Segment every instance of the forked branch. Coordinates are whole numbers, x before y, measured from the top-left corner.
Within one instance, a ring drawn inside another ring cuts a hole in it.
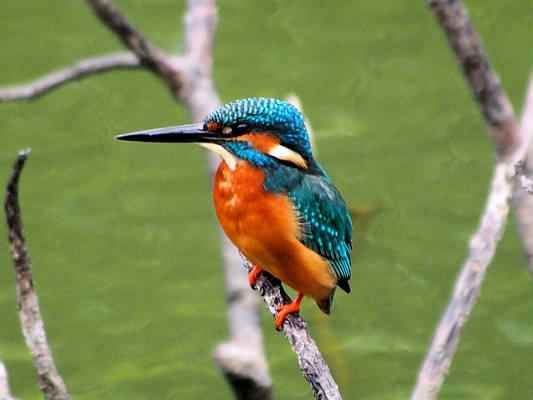
[[[501,86],[498,77],[492,69],[480,42],[479,37],[469,19],[463,4],[460,0],[429,0],[429,4],[446,35],[466,79],[487,123],[489,135],[494,143],[497,159],[486,204],[477,230],[471,238],[468,254],[456,281],[451,299],[435,331],[432,342],[418,376],[417,382],[411,398],[415,400],[429,400],[436,399],[449,368],[458,345],[461,332],[478,298],[482,282],[504,231],[514,190],[519,183],[517,177],[517,167],[525,158],[533,129],[529,121],[533,114],[533,109],[529,104],[533,91],[533,83],[529,85],[524,116],[520,128],[516,121],[511,103]]]

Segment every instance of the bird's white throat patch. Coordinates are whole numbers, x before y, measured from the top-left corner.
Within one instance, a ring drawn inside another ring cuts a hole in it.
[[[219,145],[212,143],[199,143],[199,145],[209,150],[214,152],[220,156],[232,171],[234,171],[238,162],[238,158],[230,152],[223,147]]]

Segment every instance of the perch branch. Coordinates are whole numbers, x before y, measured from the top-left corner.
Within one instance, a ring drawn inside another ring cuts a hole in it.
[[[31,261],[25,243],[21,218],[21,213],[18,200],[18,182],[30,150],[20,151],[13,168],[13,172],[7,184],[5,202],[5,208],[10,246],[16,277],[17,299],[22,329],[27,346],[31,353],[38,380],[39,386],[46,399],[53,400],[66,400],[70,398],[63,380],[57,371],[47,339],[32,276]]]
[[[7,371],[2,361],[0,359],[0,400],[15,400],[12,396],[10,390]]]
[[[481,284],[496,250],[497,245],[504,231],[517,174],[516,167],[525,156],[532,132],[528,124],[522,124],[519,128],[514,115],[511,103],[502,88],[496,74],[491,68],[487,57],[482,48],[478,36],[469,20],[466,10],[460,0],[430,0],[429,4],[445,33],[481,110],[489,129],[489,135],[493,141],[496,150],[497,160],[486,204],[478,229],[471,238],[469,252],[458,277],[449,304],[438,325],[424,362],[419,373],[417,382],[411,398],[415,400],[427,400],[436,399],[457,348],[462,328],[473,308],[479,295]],[[526,98],[531,96],[531,84]]]
[[[119,69],[129,69],[139,67],[139,63],[136,57],[132,54],[128,52],[120,52],[86,59],[79,61],[72,65],[50,73],[36,80],[25,84],[0,88],[0,102],[35,99],[69,82],[75,81],[89,76]]]
[[[283,325],[282,330],[292,349],[297,356],[299,366],[302,373],[312,389],[315,399],[326,400],[338,400],[342,399],[339,389],[334,379],[326,362],[308,331],[306,322],[297,314],[290,314]],[[279,280],[278,280],[268,273],[264,272],[260,274],[256,284],[256,289],[261,295],[271,314],[275,316],[278,310],[282,305],[291,303],[291,299],[284,290]],[[251,270],[251,266],[248,262],[244,262],[249,272]]]

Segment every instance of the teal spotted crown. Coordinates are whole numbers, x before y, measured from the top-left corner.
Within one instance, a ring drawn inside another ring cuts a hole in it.
[[[229,126],[234,127],[242,124],[246,125],[250,132],[268,132],[274,134],[280,138],[281,144],[290,148],[301,154],[304,158],[308,159],[312,158],[311,147],[308,135],[302,114],[296,107],[285,101],[271,98],[248,98],[231,102],[217,109],[211,113],[205,118],[204,122],[214,122],[222,126]]]

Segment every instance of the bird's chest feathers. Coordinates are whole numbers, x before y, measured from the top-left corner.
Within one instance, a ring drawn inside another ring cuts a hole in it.
[[[296,239],[301,234],[292,203],[285,195],[266,192],[263,187],[265,176],[263,172],[246,161],[239,161],[233,171],[225,163],[221,163],[215,178],[213,195],[216,212],[221,225],[227,235],[243,252],[249,256],[263,252],[265,246],[273,248],[282,248],[279,242]]]
[[[239,161],[232,170],[224,161],[218,169],[215,179],[214,186],[214,198],[217,214],[225,219],[234,219],[238,218],[244,214],[250,213],[253,208],[254,202],[258,201],[265,195],[263,187],[264,179],[264,173],[259,169],[255,168],[245,161]]]

